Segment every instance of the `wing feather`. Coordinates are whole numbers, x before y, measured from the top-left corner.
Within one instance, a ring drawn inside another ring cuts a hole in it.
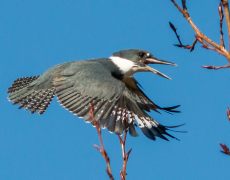
[[[72,93],[64,98],[59,98],[59,99],[62,103],[63,104],[66,106],[71,106],[72,104],[76,104],[81,98],[82,100],[82,96],[77,92],[72,92]]]
[[[160,106],[156,106],[140,89],[133,78],[132,79],[135,83],[132,82],[130,86],[125,82],[113,76],[113,73],[103,66],[104,65],[98,61],[93,61],[85,63],[79,64],[75,62],[65,66],[64,70],[60,72],[59,77],[57,77],[53,84],[56,85],[56,94],[61,104],[70,111],[77,115],[82,117],[87,121],[91,121],[89,113],[92,102],[94,107],[94,117],[99,123],[102,128],[106,128],[110,131],[118,134],[122,134],[124,130],[128,130],[132,136],[137,136],[134,124],[137,123],[145,135],[151,139],[155,140],[156,135],[166,140],[168,139],[163,135],[173,137],[166,132],[166,128],[158,123],[145,112],[151,109],[156,110]]]

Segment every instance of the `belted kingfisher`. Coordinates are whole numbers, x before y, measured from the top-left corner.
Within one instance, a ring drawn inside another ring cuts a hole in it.
[[[39,76],[25,77],[16,79],[8,90],[9,96],[9,100],[14,104],[20,105],[20,108],[25,108],[31,111],[32,113],[36,112],[40,114],[44,113],[46,109],[49,105],[53,97],[56,96],[61,105],[74,114],[85,119],[85,121],[93,123],[89,114],[91,102],[94,107],[94,118],[102,128],[106,128],[110,131],[120,135],[126,130],[133,136],[138,136],[135,128],[137,125],[148,138],[155,140],[156,136],[168,140],[167,136],[175,138],[167,132],[171,127],[162,125],[146,113],[152,110],[157,111],[161,110],[169,112],[180,112],[175,109],[179,106],[165,107],[161,107],[157,105],[151,100],[145,94],[141,89],[137,81],[132,75],[137,72],[151,72],[165,78],[170,79],[169,77],[148,65],[153,64],[176,65],[174,63],[158,59],[149,52],[144,50],[134,49],[116,51],[110,58],[103,58],[80,61],[69,62],[54,66]]]

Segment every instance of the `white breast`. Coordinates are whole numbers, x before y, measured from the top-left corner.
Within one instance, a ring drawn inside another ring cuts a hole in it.
[[[135,64],[134,62],[127,59],[115,56],[111,56],[110,58],[113,63],[124,73],[126,73],[130,71]]]

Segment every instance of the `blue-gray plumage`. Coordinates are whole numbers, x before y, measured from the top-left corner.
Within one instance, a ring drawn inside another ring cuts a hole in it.
[[[169,128],[160,124],[147,114],[151,109],[155,111],[162,110],[172,112],[179,112],[175,109],[179,106],[168,107],[162,108],[149,99],[140,88],[133,76],[134,72],[142,72],[149,71],[169,79],[170,78],[147,64],[157,64],[176,65],[173,63],[157,59],[148,52],[143,50],[132,49],[120,51],[115,53],[109,58],[103,58],[84,61],[75,61],[57,65],[47,71],[40,76],[27,77],[17,79],[8,90],[9,96],[9,100],[14,103],[33,112],[44,113],[49,104],[54,96],[57,96],[58,100],[64,107],[78,116],[84,118],[87,122],[92,122],[89,113],[91,103],[94,107],[94,114],[95,118],[99,123],[102,128],[106,128],[110,131],[118,134],[122,134],[124,130],[128,130],[132,136],[137,136],[135,125],[139,126],[144,134],[149,138],[154,140],[156,136],[168,140],[165,135],[175,138],[166,132]]]

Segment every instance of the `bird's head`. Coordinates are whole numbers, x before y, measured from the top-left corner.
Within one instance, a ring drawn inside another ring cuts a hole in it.
[[[149,52],[144,50],[134,49],[131,49],[127,50],[123,50],[113,53],[113,54],[110,58],[113,63],[121,70],[124,75],[131,75],[136,72],[144,72],[148,71],[161,76],[165,78],[170,79],[168,76],[153,68],[148,65],[151,64],[159,64],[176,66],[176,64],[168,61],[161,60],[155,57]]]

